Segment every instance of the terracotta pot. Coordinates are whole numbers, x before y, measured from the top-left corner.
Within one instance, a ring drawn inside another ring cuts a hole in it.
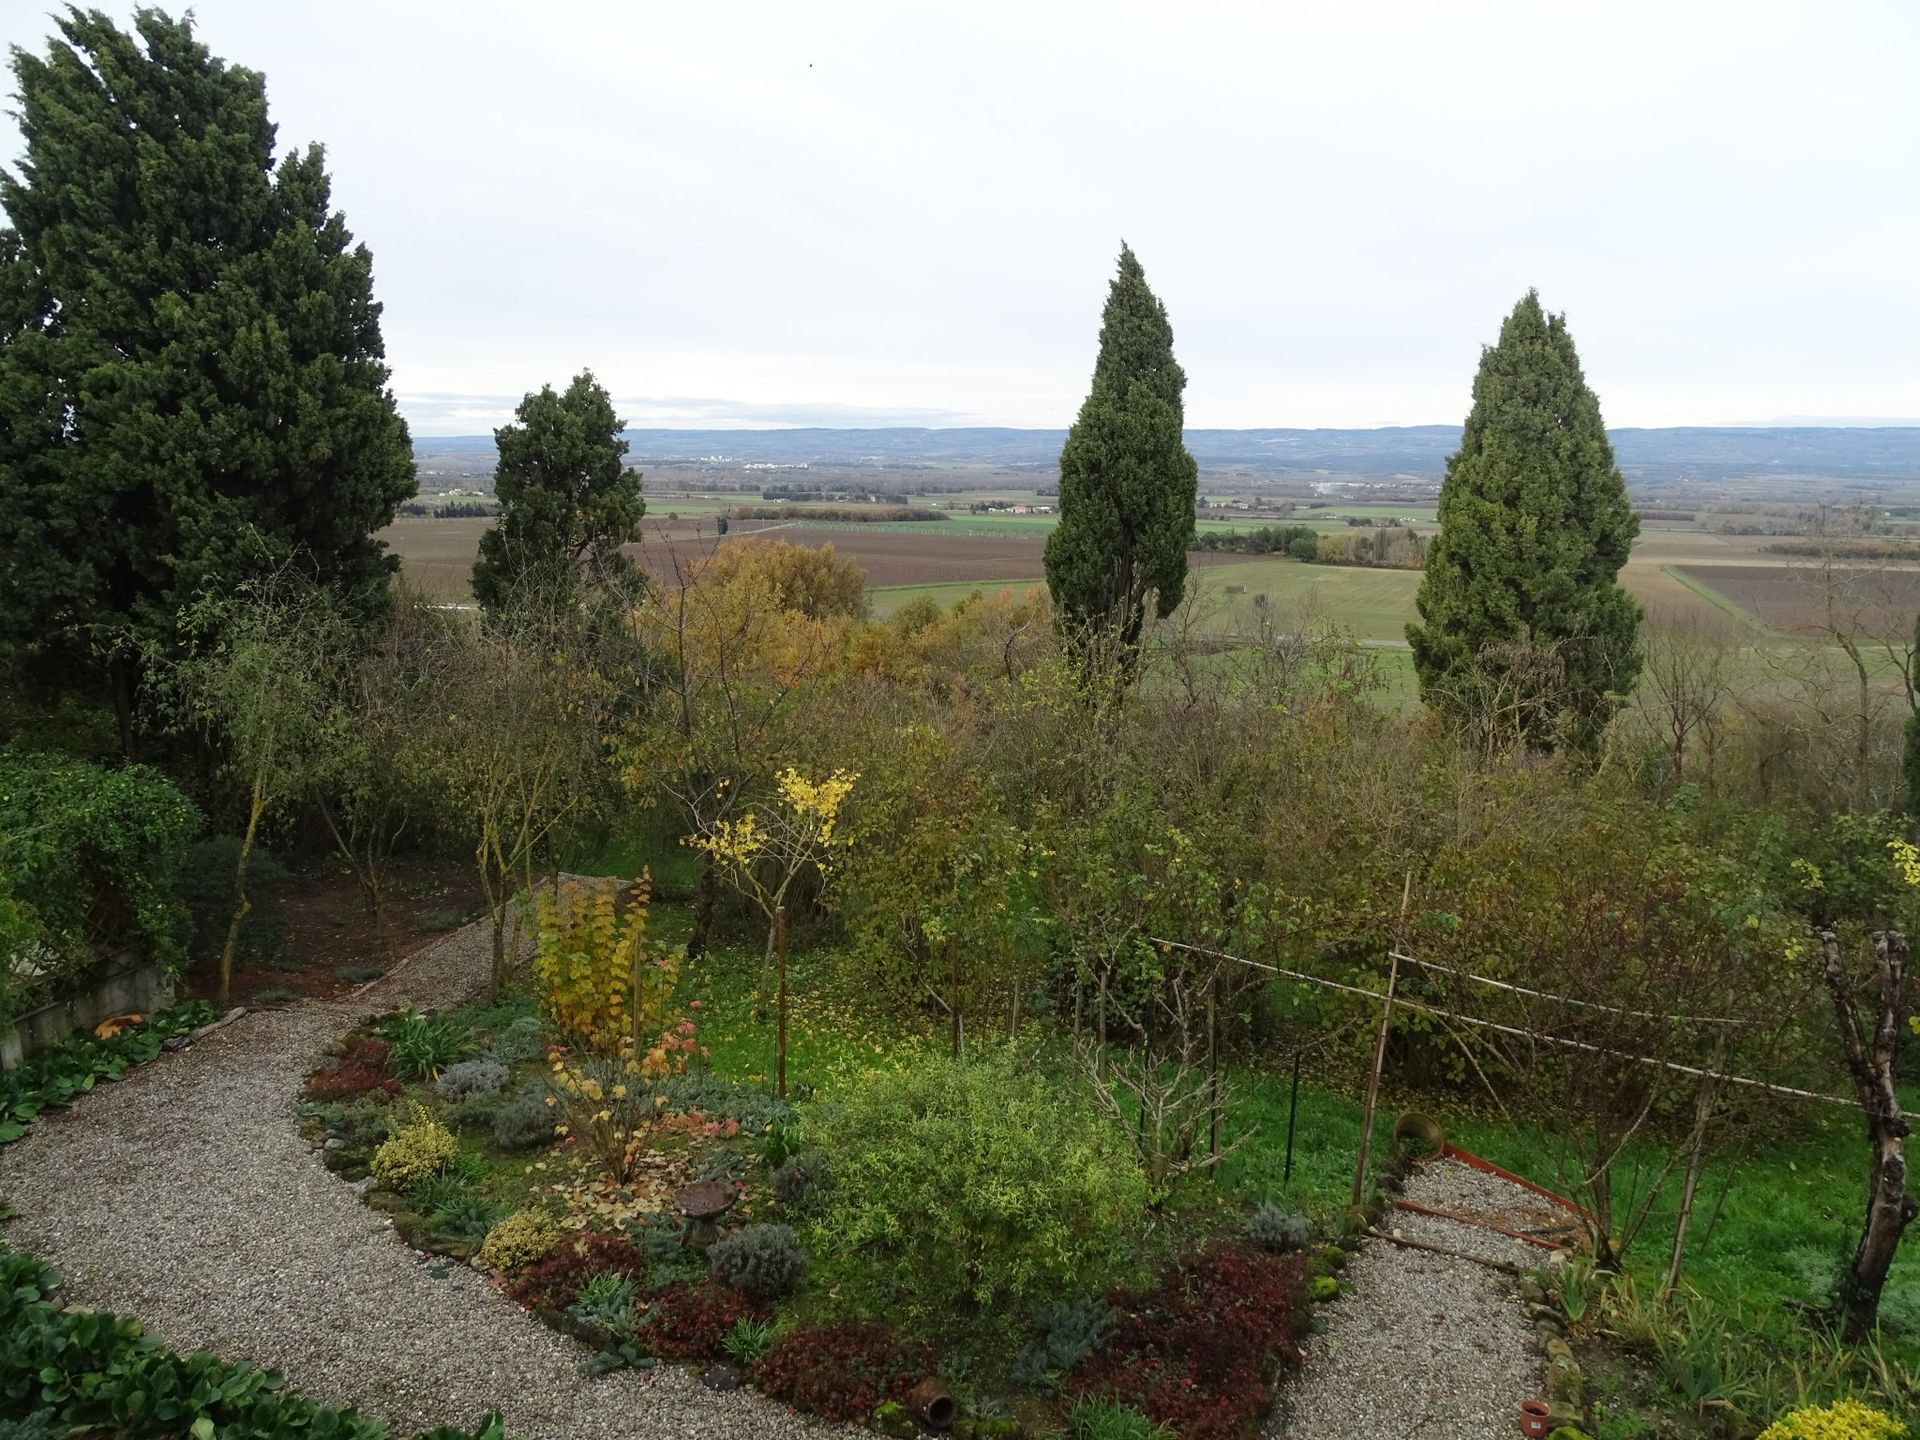
[[[918,1383],[905,1395],[905,1407],[918,1419],[935,1430],[943,1430],[951,1424],[955,1416],[956,1406],[950,1392],[936,1380],[929,1378]]]
[[[1549,1434],[1551,1423],[1549,1406],[1542,1400],[1531,1399],[1523,1402],[1520,1408],[1520,1429],[1523,1434],[1536,1440],[1541,1440]]]

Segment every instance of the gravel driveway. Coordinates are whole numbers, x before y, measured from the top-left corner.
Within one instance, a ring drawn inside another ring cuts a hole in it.
[[[1355,1290],[1328,1308],[1328,1330],[1308,1343],[1304,1372],[1283,1389],[1270,1436],[1275,1440],[1484,1440],[1518,1434],[1519,1403],[1541,1393],[1543,1364],[1512,1278],[1480,1264],[1375,1241],[1357,1253],[1344,1274]],[[1408,1181],[1405,1198],[1433,1208],[1471,1216],[1499,1216],[1515,1203],[1515,1186],[1449,1159],[1422,1165]],[[1535,1269],[1545,1257],[1540,1249],[1486,1230],[1396,1210],[1382,1224],[1410,1240]]]
[[[503,1412],[510,1440],[666,1440],[670,1437],[780,1437],[831,1432],[752,1392],[715,1393],[678,1368],[584,1379],[576,1370],[589,1351],[538,1322],[473,1272],[414,1252],[321,1163],[296,1130],[297,1089],[328,1043],[367,1014],[413,1004],[446,1008],[463,1002],[485,980],[489,934],[484,920],[415,955],[357,1000],[250,1014],[183,1054],[164,1057],[35,1125],[27,1138],[0,1151],[0,1193],[20,1212],[0,1236],[61,1270],[68,1300],[135,1316],[181,1352],[199,1348],[280,1370],[303,1393],[385,1419],[402,1433],[446,1423],[473,1424],[489,1409]]]

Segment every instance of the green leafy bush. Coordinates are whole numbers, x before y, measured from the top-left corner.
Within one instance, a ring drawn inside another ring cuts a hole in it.
[[[794,1293],[805,1279],[808,1257],[794,1240],[793,1230],[786,1225],[752,1224],[713,1243],[709,1250],[710,1273],[715,1285],[740,1291],[756,1301],[780,1300]]]
[[[793,1214],[803,1214],[822,1203],[831,1183],[830,1165],[824,1155],[816,1151],[808,1151],[792,1156],[773,1173],[771,1184],[776,1198],[783,1208]]]
[[[1907,1434],[1906,1427],[1897,1418],[1855,1400],[1847,1399],[1825,1408],[1808,1407],[1795,1410],[1763,1431],[1758,1440],[1898,1440]]]
[[[184,1357],[171,1353],[135,1321],[99,1311],[57,1311],[49,1298],[58,1282],[54,1273],[31,1258],[0,1249],[0,1414],[51,1417],[56,1433],[82,1432],[114,1436],[116,1440],[177,1440],[181,1437],[217,1436],[221,1440],[390,1440],[387,1425],[347,1410],[330,1409],[289,1391],[277,1373],[223,1362],[205,1351]],[[490,1415],[474,1432],[445,1427],[418,1436],[415,1440],[504,1440],[500,1418]]]
[[[496,1270],[510,1271],[546,1257],[561,1241],[561,1231],[553,1219],[538,1211],[523,1210],[515,1213],[494,1227],[487,1235],[480,1251],[481,1260]]]
[[[548,1104],[545,1082],[534,1082],[516,1091],[501,1102],[492,1117],[492,1128],[495,1141],[501,1148],[511,1151],[522,1151],[551,1143],[555,1138],[556,1115],[554,1107]]]
[[[0,1021],[42,1002],[79,979],[111,949],[132,943],[162,964],[177,967],[184,962],[185,909],[179,897],[176,857],[201,824],[199,812],[178,789],[156,771],[136,765],[114,769],[64,756],[0,748]]]
[[[1057,1391],[1062,1377],[1099,1346],[1114,1321],[1112,1308],[1103,1297],[1091,1295],[1037,1306],[1032,1314],[1036,1340],[1016,1358],[1011,1373],[1016,1382],[1036,1390]]]
[[[858,1287],[874,1292],[867,1298],[904,1305],[914,1315],[970,1306],[999,1310],[1062,1291],[1098,1289],[1122,1252],[1128,1228],[1147,1208],[1147,1183],[1118,1136],[1078,1096],[1010,1056],[987,1054],[963,1063],[941,1059],[901,1073],[875,1075],[809,1128],[808,1147],[829,1157],[835,1182],[810,1231],[814,1253],[861,1256]]]
[[[399,1079],[411,1081],[437,1080],[441,1073],[469,1051],[472,1038],[471,1027],[455,1016],[425,1013],[411,1008],[403,1014],[386,1018],[374,1028],[390,1047],[388,1066]]]
[[[1068,1416],[1068,1431],[1073,1440],[1174,1440],[1173,1434],[1130,1407],[1102,1401],[1082,1400],[1073,1407]]]
[[[592,1275],[566,1312],[571,1318],[605,1331],[617,1339],[630,1340],[637,1326],[636,1285],[631,1277],[608,1272]]]
[[[452,1134],[422,1107],[415,1107],[413,1113],[395,1128],[391,1136],[374,1153],[369,1169],[376,1181],[390,1189],[405,1192],[453,1162],[459,1156],[459,1147]]]

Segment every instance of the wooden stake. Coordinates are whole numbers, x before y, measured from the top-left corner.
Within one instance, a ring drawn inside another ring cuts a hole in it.
[[[1364,1106],[1363,1124],[1352,1194],[1352,1205],[1361,1205],[1377,1101],[1397,983],[1400,949],[1404,948],[1396,934],[1396,942],[1391,953],[1389,979],[1383,1002],[1375,1049]],[[1398,931],[1404,931],[1410,900],[1412,873],[1408,871],[1405,879]]]
[[[951,1019],[951,1058],[957,1062],[962,1056],[963,1028],[960,994],[960,963],[957,939],[950,936],[948,945],[950,976],[950,987],[948,1001]]]
[[[1210,975],[1207,997],[1207,1038],[1210,1096],[1209,1128],[1210,1132],[1210,1152],[1214,1182],[1218,1184],[1221,1153],[1221,1089],[1218,1058],[1216,1002],[1218,967]]]
[[[776,907],[775,920],[777,962],[777,1024],[776,1047],[777,1097],[783,1100],[787,1099],[787,1043],[788,1021],[786,908],[782,905]]]

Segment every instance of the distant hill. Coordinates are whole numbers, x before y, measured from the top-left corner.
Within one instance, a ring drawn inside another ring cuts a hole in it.
[[[1920,479],[1920,427],[1858,427],[1624,428],[1610,432],[1621,466],[1630,478],[1667,481],[1690,478],[1717,480],[1775,475],[1867,482]],[[638,429],[625,432],[635,464],[770,463],[886,467],[980,465],[1052,467],[1066,435],[1063,430],[904,427],[864,429],[680,430]],[[1204,469],[1272,474],[1438,478],[1461,433],[1458,426],[1414,426],[1367,429],[1189,429],[1186,443]],[[413,446],[422,463],[491,466],[492,437],[418,437]]]

